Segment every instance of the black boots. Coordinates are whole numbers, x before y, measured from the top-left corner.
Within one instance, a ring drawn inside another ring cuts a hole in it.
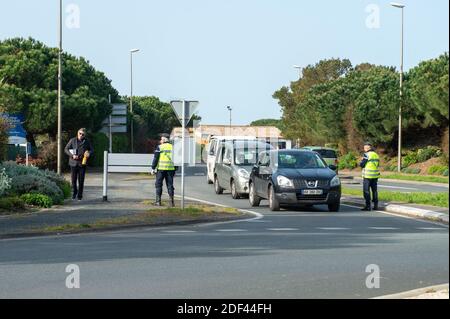
[[[155,206],[161,206],[161,196],[156,196],[156,201],[152,204]]]
[[[174,198],[172,195],[170,198],[170,204],[169,202],[170,207],[175,207]]]
[[[371,211],[371,207],[369,206],[367,206],[363,208],[362,207],[361,211]]]

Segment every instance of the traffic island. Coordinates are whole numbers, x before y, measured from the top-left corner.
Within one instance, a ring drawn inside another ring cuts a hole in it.
[[[248,216],[236,209],[227,207],[222,207],[211,205],[200,204],[193,202],[187,202],[184,210],[181,209],[176,201],[176,207],[168,207],[168,202],[164,201],[162,206],[153,206],[151,201],[144,201],[140,204],[147,206],[147,210],[143,212],[118,217],[108,218],[100,218],[78,223],[58,223],[50,226],[42,225],[36,227],[32,227],[25,231],[19,232],[14,232],[0,235],[0,239],[20,237],[30,237],[48,235],[62,235],[104,231],[121,230],[133,228],[154,227],[185,225],[201,223],[227,221],[243,218],[248,218]]]

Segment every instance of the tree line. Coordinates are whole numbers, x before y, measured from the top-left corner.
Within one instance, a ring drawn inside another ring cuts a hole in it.
[[[449,145],[445,141],[448,137],[449,118],[448,114],[449,92],[449,54],[445,53],[437,58],[421,63],[404,74],[403,99],[400,98],[399,80],[400,76],[395,68],[364,63],[353,67],[349,59],[333,59],[323,60],[314,65],[309,65],[303,69],[303,74],[299,80],[291,83],[290,87],[285,86],[275,92],[272,96],[277,99],[282,111],[281,128],[285,137],[297,141],[302,145],[333,143],[338,145],[342,152],[359,150],[362,142],[367,139],[393,153],[397,146],[399,105],[402,103],[403,124],[402,129],[405,135],[405,143],[409,143],[413,146],[419,136],[423,136],[430,141],[442,141],[444,145]]]
[[[50,47],[32,38],[14,38],[0,41],[0,113],[23,114],[25,119],[24,127],[27,132],[27,140],[35,146],[37,139],[55,143],[57,132],[57,99],[58,49]],[[112,86],[111,81],[104,73],[94,68],[87,59],[64,52],[62,60],[63,65],[62,84],[62,112],[63,136],[66,140],[75,134],[80,127],[86,127],[91,134],[97,133],[102,127],[102,122],[113,111],[108,99],[110,95],[112,103],[129,103],[129,97],[119,95],[118,91]],[[164,103],[154,96],[134,97],[134,111],[135,131],[137,151],[146,151],[146,139],[156,139],[159,133],[170,133],[173,127],[179,125],[178,121],[168,103]],[[4,147],[6,136],[6,125],[0,120],[0,152]],[[124,148],[130,148],[128,140]],[[130,114],[128,120],[132,120]]]

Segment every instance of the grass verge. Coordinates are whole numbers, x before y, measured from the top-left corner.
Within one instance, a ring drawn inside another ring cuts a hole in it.
[[[435,206],[449,208],[449,199],[447,193],[406,193],[383,191],[379,191],[378,195],[380,201],[393,202],[401,202],[415,204],[419,204]],[[342,190],[342,194],[346,195],[357,196],[363,197],[363,191],[361,190],[343,187]]]
[[[224,218],[239,215],[240,213],[237,209],[226,207],[220,207],[205,205],[188,205],[183,212],[180,208],[170,208],[166,207],[158,208],[150,208],[147,212],[126,216],[104,219],[100,219],[89,223],[77,224],[68,224],[44,227],[34,230],[37,231],[47,233],[81,231],[98,229],[102,229],[121,226],[142,225],[147,225],[167,223],[181,221],[192,221],[205,219]],[[148,204],[149,202],[144,202],[144,204]]]
[[[390,179],[405,180],[409,181],[430,182],[448,184],[449,182],[449,177],[431,176],[410,175],[406,174],[382,174],[381,178],[384,179]]]

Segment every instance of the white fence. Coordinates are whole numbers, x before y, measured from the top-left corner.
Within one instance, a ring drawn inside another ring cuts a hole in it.
[[[109,153],[105,150],[104,155],[103,185],[103,201],[107,201],[108,179],[108,173],[150,173],[154,155],[152,154],[129,154]]]

